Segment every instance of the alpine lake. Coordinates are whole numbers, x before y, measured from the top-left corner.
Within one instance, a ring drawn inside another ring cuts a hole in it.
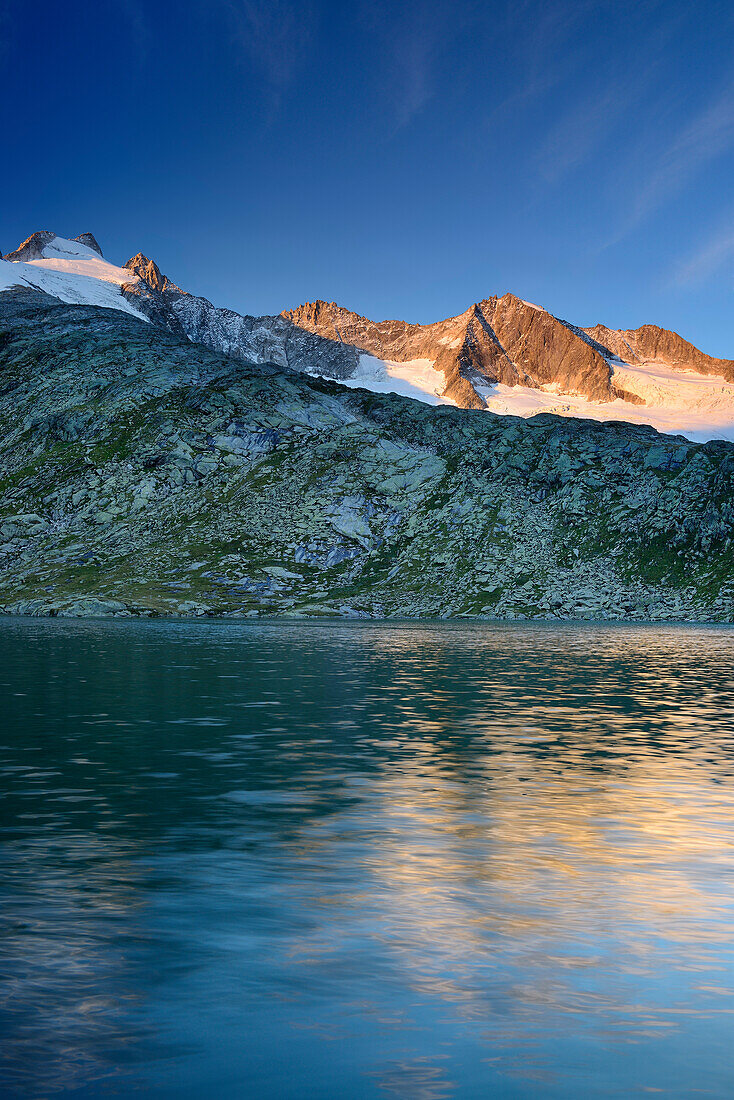
[[[10,1097],[303,1098],[446,1098],[731,1097],[734,1084],[734,630],[725,626],[444,622],[288,622],[5,618],[0,624],[1,770],[0,1091]]]

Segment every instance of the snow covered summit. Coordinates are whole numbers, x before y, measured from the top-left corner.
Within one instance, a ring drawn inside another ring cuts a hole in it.
[[[20,286],[35,288],[67,303],[101,306],[121,310],[146,320],[144,314],[122,294],[122,287],[134,281],[136,277],[128,270],[117,266],[104,259],[99,245],[92,234],[85,233],[74,239],[62,238],[48,231],[41,231],[33,234],[16,250],[6,255],[0,264],[0,292]]]

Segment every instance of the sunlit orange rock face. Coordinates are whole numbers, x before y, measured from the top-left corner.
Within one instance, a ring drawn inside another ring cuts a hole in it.
[[[140,252],[126,262],[124,266],[144,281],[152,289],[163,293],[171,285],[167,277],[163,275],[155,262]]]
[[[299,327],[322,336],[347,343],[382,359],[403,362],[421,358],[431,359],[446,378],[445,395],[465,407],[483,407],[484,401],[476,388],[498,382],[508,385],[540,386],[554,383],[564,391],[580,393],[592,400],[612,400],[616,395],[611,386],[609,365],[582,332],[509,293],[477,302],[461,315],[429,325],[411,324],[395,320],[373,322],[333,303],[315,301],[281,315]]]
[[[29,262],[42,256],[44,247],[54,240],[56,234],[47,230],[42,231],[37,231],[32,234],[15,250],[7,254],[4,258],[11,262]]]
[[[15,262],[19,261],[28,262],[42,257],[44,248],[56,239],[56,234],[47,230],[34,232],[16,249],[4,257],[7,261]],[[85,232],[72,239],[93,250],[101,256],[103,255],[101,247],[92,233]]]
[[[734,360],[717,358],[705,354],[676,333],[653,325],[644,325],[635,330],[611,330],[603,325],[599,324],[583,331],[625,362],[632,363],[659,361],[672,366],[696,370],[700,373],[720,375],[729,381],[734,381]]]

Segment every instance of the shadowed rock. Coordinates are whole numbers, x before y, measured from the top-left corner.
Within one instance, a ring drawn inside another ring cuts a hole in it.
[[[734,361],[709,357],[675,333],[650,324],[635,330],[612,330],[600,324],[585,330],[509,293],[480,300],[460,315],[426,325],[397,320],[373,321],[332,302],[316,300],[274,316],[257,317],[214,306],[206,298],[188,293],[172,282],[148,256],[139,252],[125,263],[131,281],[122,285],[122,295],[156,325],[227,355],[342,381],[363,379],[370,389],[369,373],[373,365],[359,363],[363,353],[387,363],[408,364],[422,359],[444,378],[434,392],[462,407],[482,409],[491,404],[496,385],[548,390],[557,395],[579,395],[590,401],[605,403],[620,398],[635,406],[646,402],[635,390],[636,382],[620,368],[660,363],[667,367],[692,370],[734,381]],[[55,235],[45,230],[34,234],[6,258],[10,260],[38,260]],[[88,232],[74,239],[102,254],[97,240]]]
[[[61,303],[26,286],[0,294],[0,479],[0,612],[60,615],[228,615],[461,616],[703,620],[734,621],[734,445],[717,440],[702,445],[657,433],[649,427],[541,415],[522,420],[357,390],[213,351],[114,309]],[[491,356],[496,373],[513,371],[509,359],[543,340],[562,364],[564,348],[575,355],[577,334],[552,319],[528,320],[525,304],[505,297],[475,306],[463,319],[468,369]],[[291,355],[297,340],[355,353],[353,345],[311,334],[281,317],[269,319]],[[395,327],[392,347],[424,337],[427,326]],[[158,297],[183,305],[190,296],[168,292]],[[255,318],[248,338],[259,340]]]
[[[74,240],[92,249],[102,257],[103,255],[101,248],[93,234],[88,232],[85,232],[74,238]]]

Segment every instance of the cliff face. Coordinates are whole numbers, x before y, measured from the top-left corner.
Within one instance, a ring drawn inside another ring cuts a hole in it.
[[[76,237],[74,240],[90,248],[102,257],[103,255],[101,247],[92,233],[88,232],[84,232]]]
[[[339,379],[350,379],[357,370],[360,352],[397,364],[429,359],[444,376],[443,395],[464,408],[485,408],[483,390],[495,383],[538,387],[550,384],[593,400],[610,401],[615,395],[610,382],[611,371],[605,359],[578,330],[511,294],[483,300],[456,317],[426,325],[393,320],[375,322],[334,303],[318,300],[281,313],[278,317],[250,317],[216,307],[203,298],[181,291],[146,257],[139,253],[125,265],[162,301],[169,315],[171,331],[179,327],[193,340],[220,351]]]
[[[555,385],[565,392],[580,393],[592,400],[610,400],[612,396],[609,366],[601,355],[582,338],[578,331],[546,311],[530,305],[509,293],[500,298],[487,300],[488,319],[502,346],[516,365],[536,386]]]
[[[445,379],[443,394],[463,407],[482,408],[485,404],[474,386],[487,381],[479,369],[480,356],[469,350],[467,331],[472,319],[472,309],[459,317],[427,325],[413,324],[396,320],[372,321],[333,303],[315,301],[282,313],[281,317],[300,330],[309,332],[382,360],[404,363],[420,359],[432,360]]]
[[[284,315],[256,317],[215,306],[204,297],[189,294],[163,275],[157,265],[141,252],[124,264],[138,280],[124,288],[125,295],[133,299],[151,320],[172,332],[185,334],[188,338],[213,350],[259,363],[272,363],[295,370],[342,380],[352,377],[358,364],[358,353],[354,347],[336,339],[324,338],[317,333],[292,323]]]
[[[167,277],[162,275],[156,263],[140,252],[126,262],[124,266],[144,282],[151,290],[162,293],[170,286],[174,291],[179,289],[170,283]]]
[[[4,257],[8,261],[15,262],[19,261],[26,262],[42,258],[44,248],[59,238],[51,231],[37,231],[29,237],[15,250]],[[102,257],[102,250],[93,234],[85,232],[72,239],[92,250]]]
[[[40,258],[42,256],[43,250],[49,243],[55,239],[56,235],[49,231],[37,231],[30,236],[15,250],[7,254],[4,258],[9,261],[14,262],[18,261],[27,262]]]
[[[637,356],[643,360],[660,360],[674,366],[681,366],[699,371],[700,373],[721,375],[729,381],[734,381],[734,360],[717,358],[706,355],[676,333],[653,325],[645,325],[637,329],[624,331],[622,334]]]

